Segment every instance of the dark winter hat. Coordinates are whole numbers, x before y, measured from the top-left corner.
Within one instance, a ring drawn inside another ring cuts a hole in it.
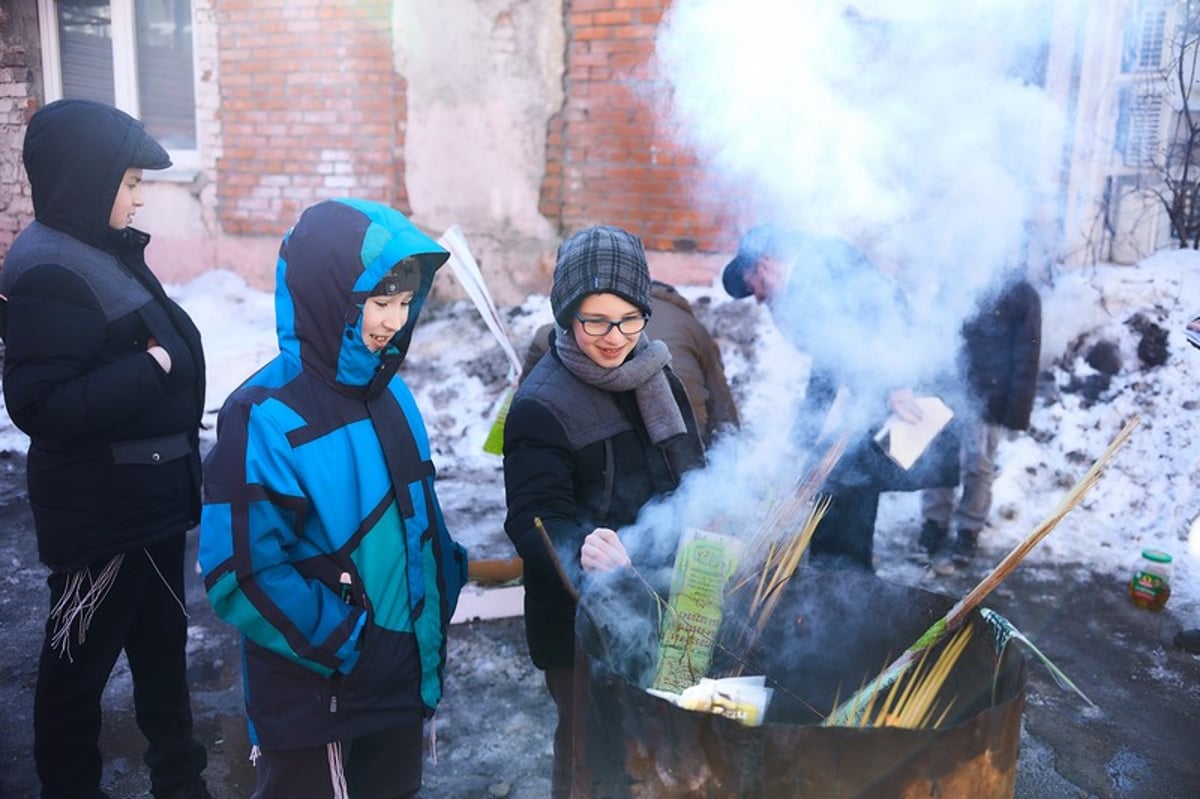
[[[73,98],[54,101],[39,109],[30,119],[23,142],[23,160],[30,183],[35,215],[40,222],[88,243],[102,246],[110,234],[109,219],[113,202],[127,168],[162,169],[171,165],[170,158],[160,144],[146,132],[143,123],[111,105],[89,100]]]
[[[129,167],[153,170],[163,170],[172,166],[172,162],[166,150],[155,139],[139,126],[136,131],[139,136],[130,162]]]
[[[415,292],[419,289],[422,278],[419,259],[411,256],[405,258],[395,265],[371,291],[369,296],[392,296],[405,292]]]
[[[779,256],[788,251],[792,244],[791,240],[797,235],[772,225],[761,225],[750,229],[741,238],[736,256],[725,266],[722,276],[722,283],[727,293],[734,298],[741,298],[751,295],[753,291],[747,281],[760,260],[766,257]]]
[[[579,231],[562,243],[558,250],[551,294],[552,311],[559,327],[569,327],[571,315],[586,296],[598,293],[616,294],[649,314],[651,307],[651,281],[642,242],[638,237],[620,228],[604,225]]]

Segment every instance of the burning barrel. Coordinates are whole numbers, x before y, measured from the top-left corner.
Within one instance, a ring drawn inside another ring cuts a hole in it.
[[[975,612],[967,621],[974,631],[939,690],[947,708],[935,726],[918,729],[820,726],[829,711],[868,683],[950,609],[952,598],[916,588],[896,585],[862,573],[801,570],[790,581],[766,627],[745,652],[717,645],[710,672],[764,675],[775,691],[762,726],[748,726],[718,715],[687,710],[643,690],[653,654],[646,651],[658,621],[652,602],[621,607],[617,591],[586,593],[577,625],[581,649],[576,684],[576,798],[715,797],[1013,797],[1026,678],[1024,657],[1015,646],[997,653],[991,627]],[[732,608],[726,612],[719,641],[725,640],[744,615]]]

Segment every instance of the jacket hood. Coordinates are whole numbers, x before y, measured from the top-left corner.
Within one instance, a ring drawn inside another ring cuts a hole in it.
[[[343,199],[322,201],[306,209],[281,243],[277,267],[275,300],[278,338],[281,352],[298,358],[303,368],[317,373],[324,380],[351,390],[362,389],[379,376],[389,379],[406,354],[418,316],[438,268],[450,257],[448,252],[415,227],[404,215],[385,205],[365,200]],[[381,353],[373,353],[362,340],[362,306],[371,291],[397,262],[414,255],[420,263],[420,283],[410,307],[408,321]],[[387,366],[387,374],[381,375],[381,363]]]
[[[118,188],[126,170],[132,166],[148,169],[164,169],[172,164],[166,152],[145,130],[141,122],[112,106],[88,100],[68,99],[50,103],[34,114],[26,130],[23,149],[23,162],[30,181],[35,215],[37,221],[95,246],[103,246],[111,240],[109,219]]]
[[[658,281],[652,281],[651,286],[651,296],[653,301],[668,303],[692,314],[692,308],[690,302],[672,285]]]

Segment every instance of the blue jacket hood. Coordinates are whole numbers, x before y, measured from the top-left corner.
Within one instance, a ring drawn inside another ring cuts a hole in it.
[[[298,359],[304,369],[314,370],[324,380],[351,391],[362,390],[380,375],[382,363],[386,368],[385,380],[395,372],[407,351],[421,307],[430,290],[435,272],[449,258],[449,253],[412,224],[404,215],[381,203],[355,199],[323,200],[307,209],[282,241],[277,267],[275,300],[278,338],[281,352]],[[372,353],[361,339],[362,306],[370,292],[395,264],[409,256],[416,256],[421,266],[421,280],[410,308],[408,321],[382,353]]]

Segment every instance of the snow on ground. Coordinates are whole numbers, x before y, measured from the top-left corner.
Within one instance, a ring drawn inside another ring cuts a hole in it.
[[[1168,250],[1135,267],[1098,266],[1062,272],[1043,290],[1043,385],[1029,432],[1001,442],[992,518],[983,538],[984,556],[996,562],[1058,504],[1129,418],[1137,414],[1142,423],[1093,491],[1028,558],[1028,568],[1063,568],[1072,574],[1105,573],[1124,581],[1143,547],[1159,548],[1174,555],[1173,610],[1183,619],[1200,620],[1200,380],[1200,352],[1187,345],[1182,332],[1187,320],[1200,312],[1200,252]],[[483,452],[482,445],[509,381],[506,358],[469,301],[431,302],[425,309],[403,372],[418,398],[433,440],[440,496],[455,535],[478,557],[510,557],[514,554],[503,534],[503,487],[500,458]],[[232,272],[212,271],[169,292],[186,307],[203,333],[208,364],[207,441],[214,440],[216,411],[227,394],[276,351],[271,293],[252,290]],[[747,441],[763,443],[755,424],[780,413],[775,398],[759,388],[766,382],[802,387],[805,363],[775,331],[766,311],[747,301],[731,302],[715,284],[681,289],[717,336],[744,420]],[[920,524],[916,494],[891,494],[882,503],[877,536],[877,567],[881,576],[910,584],[921,581],[921,568],[904,557]],[[534,296],[504,314],[519,353],[534,329],[551,318],[545,296]],[[1116,345],[1123,366],[1107,385],[1086,359],[1090,346],[1103,339]],[[1145,367],[1136,352],[1147,328],[1166,330],[1167,358],[1160,366]],[[14,428],[0,404],[0,449],[24,451],[28,440]]]

